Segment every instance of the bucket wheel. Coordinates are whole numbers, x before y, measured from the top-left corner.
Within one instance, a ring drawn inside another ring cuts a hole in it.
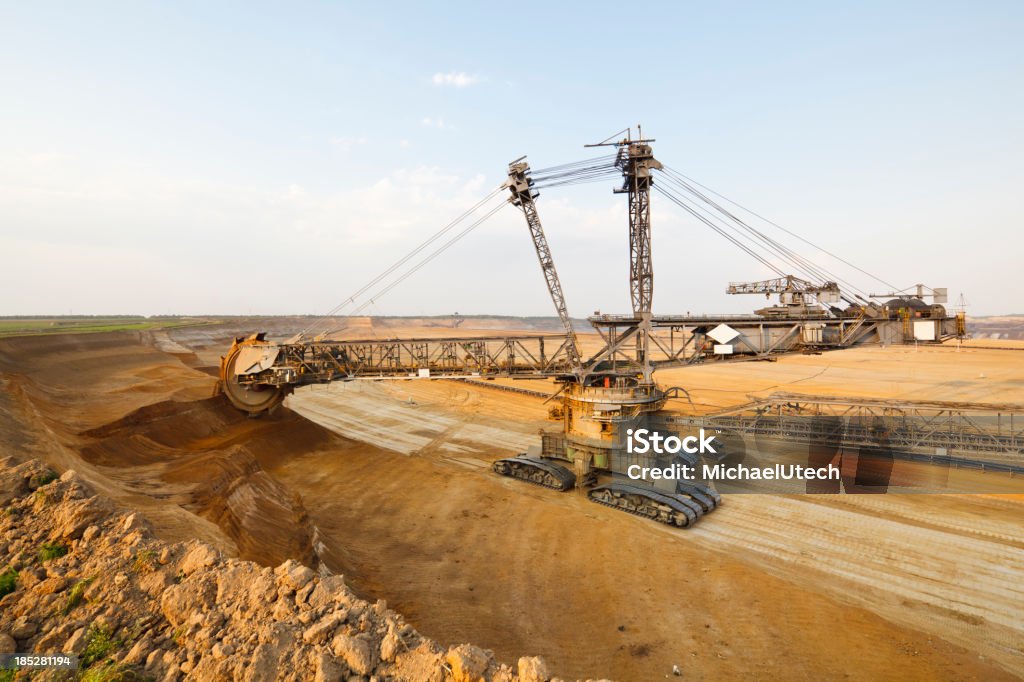
[[[283,387],[257,384],[238,384],[236,365],[239,355],[246,346],[251,345],[251,340],[240,341],[236,341],[233,345],[227,356],[222,359],[220,377],[220,389],[223,393],[235,407],[254,416],[268,412],[279,405],[283,400],[287,392]]]

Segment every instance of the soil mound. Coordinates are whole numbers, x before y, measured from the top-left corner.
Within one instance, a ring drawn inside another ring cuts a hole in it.
[[[356,597],[340,576],[318,576],[313,570],[289,559],[275,568],[223,557],[211,546],[198,542],[166,544],[155,539],[141,514],[117,511],[111,501],[95,495],[73,470],[58,478],[36,459],[16,465],[10,457],[0,460],[0,489],[6,509],[0,521],[0,562],[5,580],[0,584],[0,650],[52,654],[59,652],[77,655],[91,679],[152,679],[172,682],[187,677],[206,680],[365,680],[539,682],[549,679],[545,664],[538,658],[520,658],[517,671],[496,661],[491,652],[464,644],[446,649],[422,636],[382,601],[371,604]]]

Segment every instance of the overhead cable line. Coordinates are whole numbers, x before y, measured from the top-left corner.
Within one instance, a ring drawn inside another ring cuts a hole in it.
[[[674,169],[665,167],[670,171],[734,206],[761,220],[825,254],[869,277],[889,287],[894,291],[898,290],[894,285],[844,259],[840,256],[814,243],[794,232],[727,197]]]
[[[442,237],[504,190],[504,185],[499,185],[483,198],[459,216],[437,231],[388,268],[376,276],[322,316],[300,332],[300,336],[305,334],[323,321],[323,319],[337,314],[347,306],[354,303],[356,299],[364,294],[421,252]]]
[[[357,314],[393,289],[395,287],[452,246],[508,204],[506,200],[497,205],[454,237],[431,253],[425,258],[403,274],[397,279],[352,312]]]
[[[662,174],[662,178],[669,181],[692,197],[715,211],[719,220],[727,228],[741,234],[745,233],[749,239],[760,243],[759,247],[780,260],[795,271],[787,274],[801,274],[823,282],[833,281],[842,283],[850,291],[866,297],[867,293],[851,282],[808,259],[786,245],[748,224],[713,200],[670,171]],[[852,299],[845,299],[852,304]]]

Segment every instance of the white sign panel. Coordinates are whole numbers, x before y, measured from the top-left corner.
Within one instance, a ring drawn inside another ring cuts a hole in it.
[[[913,328],[914,334],[914,339],[922,341],[933,341],[936,339],[935,330],[936,325],[934,321],[930,320],[915,320]]]
[[[725,324],[720,324],[709,332],[708,331],[708,336],[720,344],[727,344],[738,336],[739,336],[739,332]]]
[[[714,347],[714,353],[719,355],[732,354],[733,352],[733,346],[724,344],[716,344]]]

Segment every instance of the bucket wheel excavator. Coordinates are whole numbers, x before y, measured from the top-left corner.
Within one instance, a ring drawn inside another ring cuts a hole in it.
[[[660,163],[638,127],[635,139],[631,129],[593,146],[614,148],[614,154],[532,172],[524,156],[508,165],[508,179],[477,204],[343,303],[347,305],[472,213],[506,191],[508,198],[384,289],[382,294],[509,203],[522,211],[552,301],[562,325],[562,334],[327,341],[325,333],[306,341],[302,332],[282,344],[268,340],[263,333],[236,338],[220,367],[220,390],[234,406],[252,416],[271,412],[298,386],[335,381],[440,378],[552,379],[560,385],[562,430],[542,433],[540,451],[497,460],[492,467],[497,474],[559,491],[586,487],[589,500],[676,527],[688,527],[721,504],[721,496],[712,487],[693,481],[661,481],[655,486],[621,478],[631,466],[699,465],[699,455],[635,455],[626,446],[632,431],[661,421],[666,400],[683,389],[661,389],[652,378],[655,369],[709,362],[771,360],[780,354],[842,349],[861,344],[941,342],[962,329],[962,319],[949,318],[943,305],[946,289],[935,289],[931,307],[910,294],[887,302],[872,302],[873,295],[846,294],[846,286],[853,286],[752,227],[705,194],[693,181]],[[603,343],[594,355],[583,355],[536,205],[539,189],[620,175],[624,183],[614,191],[628,197],[631,314],[588,317]],[[653,284],[650,195],[652,188],[777,273],[779,279],[730,285],[729,293],[779,293],[781,304],[750,315],[702,316],[652,314]],[[785,274],[779,263],[822,283],[817,284]]]
[[[608,462],[621,447],[626,425],[639,425],[645,413],[661,408],[666,398],[651,379],[653,369],[647,354],[651,299],[653,295],[653,274],[650,250],[650,203],[651,171],[662,166],[653,156],[648,140],[627,138],[617,143],[616,167],[621,168],[625,181],[621,191],[629,196],[630,211],[631,295],[637,327],[631,362],[611,363],[605,350],[584,362],[552,255],[534,200],[540,195],[524,157],[509,164],[506,186],[510,193],[509,202],[522,210],[551,299],[562,324],[572,372],[556,379],[562,386],[565,418],[564,447],[547,448],[542,457],[525,454],[496,461],[492,467],[497,474],[563,491],[595,482],[597,470],[614,471]],[[614,481],[589,489],[588,500],[673,526],[688,527],[721,503],[721,496],[706,484],[678,482],[671,491],[631,482]],[[572,462],[574,471],[556,463],[555,459]],[[593,439],[594,426],[599,435]]]

